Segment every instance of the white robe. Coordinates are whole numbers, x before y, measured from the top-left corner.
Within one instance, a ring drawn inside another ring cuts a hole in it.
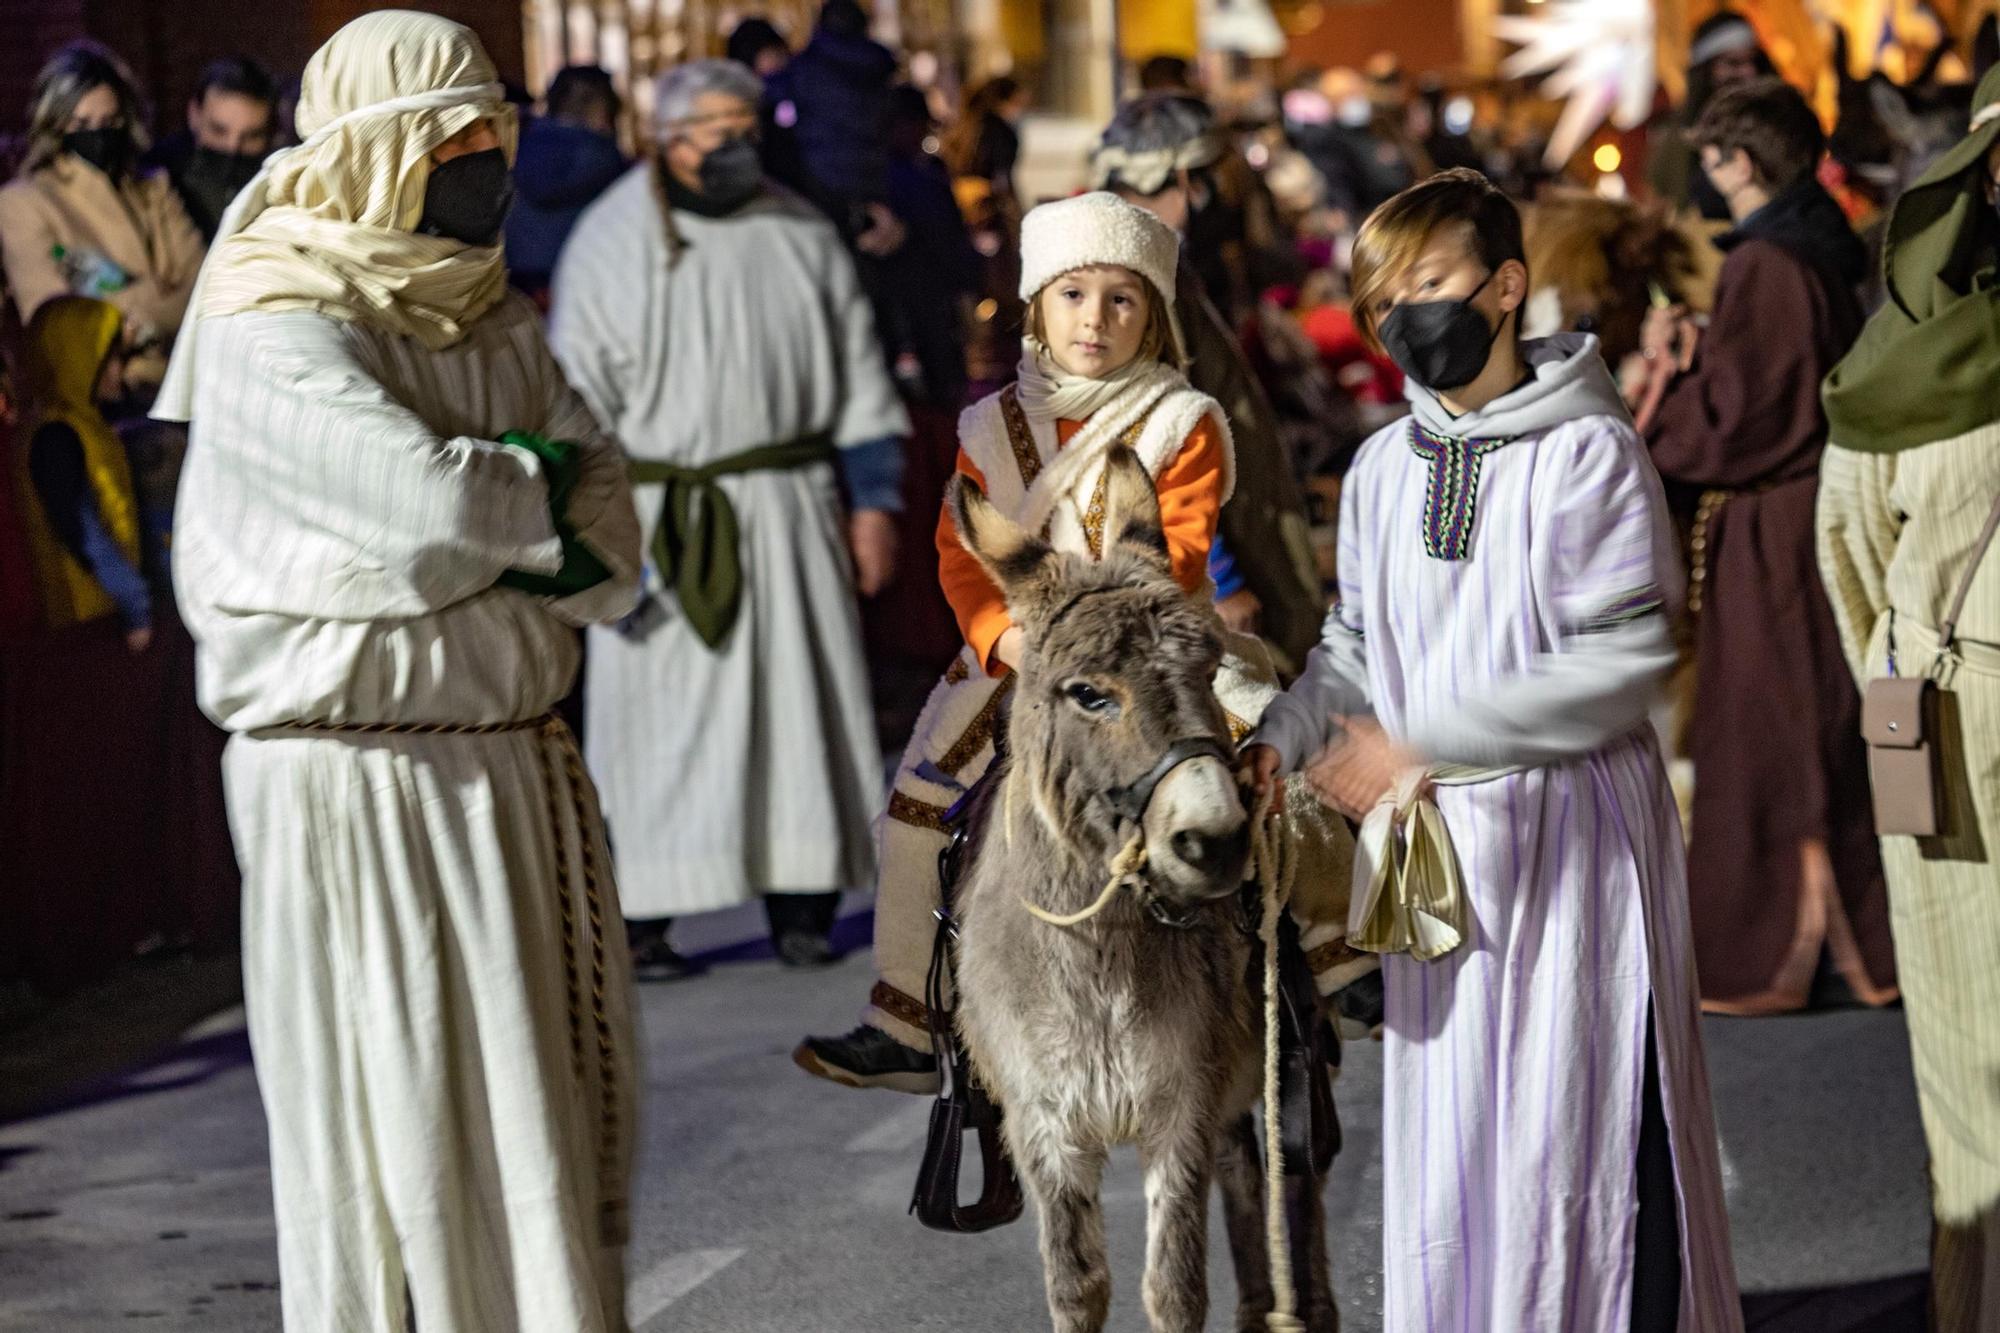
[[[206,321],[198,355],[193,433],[177,509],[174,564],[178,598],[197,643],[201,703],[233,735],[224,767],[231,822],[244,872],[244,970],[251,1041],[269,1124],[286,1328],[291,1331],[402,1327],[406,1294],[425,1330],[622,1329],[624,1216],[637,1076],[630,1029],[629,966],[617,915],[594,798],[559,733],[532,727],[568,689],[577,667],[576,626],[627,608],[638,584],[637,527],[621,462],[547,352],[533,308],[517,297],[480,320],[463,342],[443,351],[309,312],[245,313]],[[561,558],[538,460],[492,441],[513,428],[579,442],[585,462],[568,513],[613,577],[559,602],[493,586],[508,568],[553,574]],[[530,727],[487,734],[323,734],[297,724],[503,726]]]
[[[742,602],[737,622],[717,650],[697,637],[652,569],[646,578],[656,620],[641,632],[592,631],[587,672],[587,751],[607,811],[625,904],[632,917],[674,916],[728,907],[760,894],[862,886],[874,878],[870,823],[882,803],[882,764],[874,728],[842,512],[831,465],[723,477],[741,525]],[[870,310],[835,230],[801,201],[773,193],[720,220],[676,210],[672,222],[684,245],[672,262],[650,171],[642,164],[620,181],[579,220],[555,276],[552,341],[574,382],[631,458],[695,465],[825,431],[842,448],[908,433],[908,419],[882,364]],[[640,519],[650,544],[664,487],[637,487]]]

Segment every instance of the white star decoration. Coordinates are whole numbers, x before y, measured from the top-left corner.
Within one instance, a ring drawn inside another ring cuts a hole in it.
[[[1545,96],[1568,99],[1550,140],[1546,160],[1553,167],[1562,166],[1607,118],[1623,130],[1642,124],[1650,112],[1655,89],[1655,15],[1652,0],[1548,0],[1536,16],[1501,16],[1495,19],[1496,34],[1519,47],[1501,66],[1502,76],[1513,78],[1553,71],[1540,87]]]

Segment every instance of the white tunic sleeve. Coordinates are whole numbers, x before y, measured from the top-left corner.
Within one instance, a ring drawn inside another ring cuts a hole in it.
[[[1677,567],[1661,483],[1631,428],[1604,418],[1580,425],[1533,491],[1541,549],[1535,559],[1541,597],[1557,627],[1556,644],[1519,673],[1465,696],[1458,707],[1415,726],[1403,739],[1427,759],[1486,767],[1544,765],[1587,754],[1641,725],[1676,656],[1668,625],[1667,605],[1678,593]]]
[[[228,537],[244,554],[231,575],[210,566],[207,572],[256,586],[245,600],[265,610],[352,621],[427,615],[490,589],[508,568],[552,574],[562,563],[539,461],[527,452],[481,439],[440,437],[378,382],[335,320],[303,313],[234,315],[209,321],[201,341],[194,448],[207,454],[200,472],[216,485],[193,488],[195,501],[219,512],[183,514],[180,520]],[[235,589],[209,588],[214,599],[228,601]]]

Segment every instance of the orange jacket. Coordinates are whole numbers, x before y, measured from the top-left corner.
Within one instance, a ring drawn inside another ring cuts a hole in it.
[[[1211,419],[1205,416],[1155,481],[1175,579],[1190,592],[1202,586],[1222,503],[1224,454],[1222,442]],[[960,541],[949,507],[940,516],[936,534],[942,588],[966,640],[991,676],[1002,676],[1008,669],[993,655],[1000,638],[1013,624],[1002,593]],[[984,478],[962,448],[957,459],[957,471],[985,487]],[[1084,423],[1064,419],[1056,424],[1059,445],[1067,443]]]

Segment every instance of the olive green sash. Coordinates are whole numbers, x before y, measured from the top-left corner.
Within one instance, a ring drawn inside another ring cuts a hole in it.
[[[741,606],[742,585],[739,520],[732,502],[718,481],[721,477],[760,471],[796,470],[835,460],[837,453],[829,433],[824,432],[792,441],[755,447],[699,466],[644,460],[629,461],[630,478],[635,484],[664,483],[665,490],[651,550],[662,582],[675,593],[693,630],[710,649],[718,648],[732,627]]]

